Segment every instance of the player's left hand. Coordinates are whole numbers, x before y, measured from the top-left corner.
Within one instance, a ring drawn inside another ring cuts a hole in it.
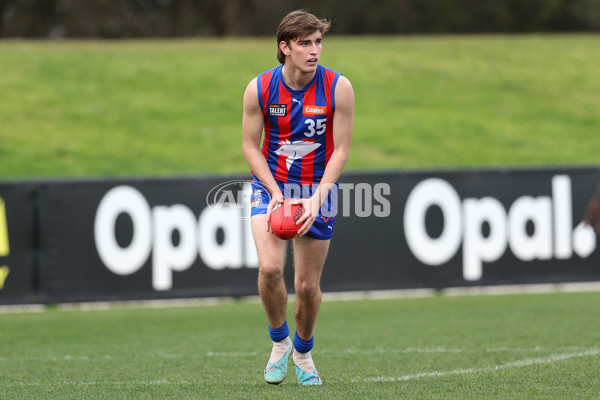
[[[297,221],[297,225],[302,225],[298,232],[298,236],[301,237],[305,235],[310,230],[316,219],[320,205],[317,198],[316,200],[314,196],[310,198],[296,199],[291,200],[291,204],[301,204],[305,211],[301,218]]]

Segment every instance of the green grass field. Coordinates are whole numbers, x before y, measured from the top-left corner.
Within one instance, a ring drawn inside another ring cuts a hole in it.
[[[272,388],[263,382],[262,373],[270,348],[262,305],[249,302],[176,308],[112,308],[100,311],[69,311],[53,308],[38,313],[0,312],[0,399],[285,399],[296,398],[357,399],[537,399],[597,399],[600,392],[600,319],[600,292],[492,296],[434,297],[324,303],[317,326],[314,356],[325,385],[319,388],[298,388],[293,370],[284,384]],[[0,41],[0,178],[246,173],[248,169],[241,153],[241,96],[248,81],[275,64],[274,39],[242,39],[161,41],[54,42]],[[356,121],[349,170],[499,166],[570,165],[600,164],[600,37],[595,35],[523,36],[399,37],[326,37],[322,63],[344,73],[352,81],[356,94]]]
[[[67,176],[168,175],[249,171],[241,153],[241,96],[249,80],[276,64],[274,39],[237,39],[162,41],[33,41],[0,41],[0,178]],[[473,166],[575,164],[599,164],[600,132],[600,37],[594,35],[523,36],[325,37],[322,64],[343,72],[352,81],[356,94],[356,115],[354,141],[348,168],[353,170]]]
[[[595,399],[600,392],[599,333],[600,292],[438,297],[323,302],[315,334],[314,358],[325,383],[320,387],[298,387],[291,363],[288,377],[280,386],[268,386],[261,376],[271,348],[264,313],[259,303],[251,302],[172,308],[117,308],[93,311],[49,310],[37,313],[1,313],[0,320],[2,345],[0,399],[278,399],[302,398],[351,399],[482,399]]]

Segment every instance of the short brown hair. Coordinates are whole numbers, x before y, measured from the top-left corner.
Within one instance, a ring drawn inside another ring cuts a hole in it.
[[[282,65],[285,61],[285,56],[279,47],[280,42],[283,41],[289,44],[290,41],[307,36],[318,30],[323,34],[329,30],[330,26],[330,22],[325,19],[320,19],[305,10],[296,10],[286,15],[282,20],[277,30],[277,48],[278,46],[277,58]]]

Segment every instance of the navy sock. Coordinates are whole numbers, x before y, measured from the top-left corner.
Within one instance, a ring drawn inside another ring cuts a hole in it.
[[[285,338],[289,336],[289,329],[286,321],[280,328],[274,329],[269,325],[269,333],[272,341],[277,342],[284,340]]]
[[[310,352],[314,345],[314,336],[308,341],[301,339],[298,335],[296,330],[293,340],[294,348],[297,352],[301,353],[305,353]]]

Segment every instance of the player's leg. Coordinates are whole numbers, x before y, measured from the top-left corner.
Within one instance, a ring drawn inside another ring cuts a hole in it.
[[[265,229],[267,218],[266,214],[252,216],[252,229],[253,235],[256,245],[259,263],[258,285],[259,293],[265,309],[269,323],[273,327],[280,327],[286,321],[287,292],[283,278],[285,258],[285,252],[286,242],[279,239]]]
[[[287,293],[283,277],[285,257],[286,242],[279,239],[265,229],[267,217],[265,213],[252,216],[252,230],[258,254],[259,264],[258,284],[259,292],[269,323],[269,331],[273,344],[271,355],[265,369],[265,379],[268,383],[277,384],[283,381],[287,374],[287,365],[289,356],[293,350],[286,321]]]
[[[314,342],[313,333],[322,298],[320,287],[321,275],[329,247],[330,240],[321,240],[305,237],[294,239],[294,248],[295,284],[296,298],[295,309],[296,333],[294,337],[294,345],[295,349],[294,360],[299,383],[307,385],[321,384],[321,380],[317,372],[312,359],[311,350]]]
[[[306,237],[294,239],[294,258],[295,278],[294,283],[296,295],[295,313],[295,317],[298,334],[302,339],[309,340],[312,336],[314,327],[321,304],[321,296],[320,283],[321,275],[329,247],[330,240],[319,240]]]

